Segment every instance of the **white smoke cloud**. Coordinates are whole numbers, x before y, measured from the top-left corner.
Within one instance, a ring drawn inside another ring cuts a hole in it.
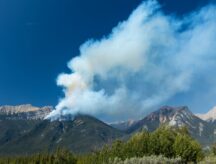
[[[154,107],[168,100],[173,96],[181,92],[186,92],[192,87],[195,76],[204,76],[206,69],[210,68],[215,69],[216,53],[215,49],[216,43],[216,6],[208,6],[198,11],[191,14],[180,20],[172,16],[168,16],[162,13],[160,6],[156,1],[149,1],[143,3],[136,9],[132,13],[126,21],[121,22],[112,30],[111,34],[100,40],[89,40],[80,47],[80,55],[74,58],[69,62],[68,66],[71,70],[71,74],[60,74],[56,83],[64,88],[65,97],[61,99],[56,108],[47,118],[55,119],[62,115],[71,114],[89,114],[101,118],[106,121],[124,120],[130,118],[136,118],[141,116]]]

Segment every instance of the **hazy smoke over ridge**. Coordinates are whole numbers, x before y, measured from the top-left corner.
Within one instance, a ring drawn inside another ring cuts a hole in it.
[[[90,114],[106,120],[121,120],[140,117],[141,114],[166,101],[176,94],[182,92],[189,90],[192,85],[195,76],[205,76],[205,70],[210,69],[216,69],[216,53],[215,49],[216,43],[216,6],[208,6],[180,20],[172,16],[166,16],[160,10],[159,4],[155,1],[149,1],[141,4],[137,9],[136,8],[127,20],[118,24],[112,31],[110,35],[100,40],[89,40],[80,47],[80,55],[70,61],[67,66],[71,69],[71,74],[60,74],[56,83],[64,88],[65,97],[61,99],[55,110],[47,117],[53,119],[57,118],[61,115],[82,113],[80,114]]]

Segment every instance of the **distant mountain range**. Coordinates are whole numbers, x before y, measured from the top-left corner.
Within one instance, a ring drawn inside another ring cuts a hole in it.
[[[216,125],[215,117],[210,117],[211,121],[202,115],[194,115],[186,106],[178,107],[174,107],[166,106],[162,107],[156,111],[151,113],[140,120],[131,120],[129,121],[116,123],[109,125],[91,116],[85,115],[78,115],[74,117],[69,116],[59,120],[60,121],[55,121],[43,120],[53,109],[52,107],[44,107],[40,108],[29,105],[21,105],[19,106],[4,106],[0,107],[0,155],[11,155],[30,154],[42,151],[52,151],[59,147],[65,147],[77,153],[83,153],[93,151],[102,147],[102,145],[110,143],[117,138],[124,139],[133,134],[144,129],[149,131],[153,131],[162,125],[177,127],[186,126],[193,137],[199,141],[204,146],[208,146],[216,141]],[[209,112],[211,116],[213,116],[214,110]]]

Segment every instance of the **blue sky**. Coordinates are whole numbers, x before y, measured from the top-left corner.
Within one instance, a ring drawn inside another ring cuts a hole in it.
[[[99,38],[110,33],[111,29],[117,25],[121,21],[127,19],[133,9],[137,7],[142,2],[139,0],[93,0],[89,1],[85,0],[30,0],[0,0],[0,106],[5,104],[14,105],[28,103],[38,106],[49,105],[56,105],[60,97],[62,97],[62,90],[56,84],[56,79],[59,73],[68,71],[66,64],[72,57],[79,54],[79,46],[89,38]],[[173,13],[180,17],[185,14],[202,6],[208,2],[205,0],[181,0],[176,1],[170,0],[159,1],[164,6],[163,10],[167,13]],[[179,104],[184,102],[188,95],[179,97]],[[171,100],[169,104],[178,104],[175,100]],[[200,107],[197,112],[201,111]]]

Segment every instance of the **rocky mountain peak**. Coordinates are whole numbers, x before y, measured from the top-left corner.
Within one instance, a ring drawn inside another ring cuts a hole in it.
[[[149,114],[145,119],[150,121],[154,121],[158,120],[160,123],[164,123],[168,121],[170,121],[175,117],[178,115],[190,115],[192,114],[189,110],[187,106],[174,107],[170,106],[164,106],[160,108],[156,111]]]
[[[5,105],[7,106],[0,106],[0,113],[1,119],[15,120],[18,119],[28,119],[33,120],[38,119],[42,119],[50,113],[53,109],[54,108],[50,106],[38,107],[33,106],[30,104],[26,104],[22,105],[12,106]]]
[[[151,113],[133,125],[127,129],[126,133],[132,133],[143,130],[152,131],[156,130],[156,129],[162,125],[168,126],[176,128],[177,127],[182,127],[186,126],[188,128],[189,132],[192,136],[193,137],[200,141],[200,143],[204,145],[208,145],[210,143],[215,142],[216,135],[216,131],[214,122],[207,122],[199,118],[192,113],[187,106],[174,107],[168,106],[163,106],[156,111]]]
[[[180,127],[185,126],[189,127],[189,129],[198,131],[199,133],[200,129],[199,125],[203,126],[204,122],[193,114],[189,109],[187,106],[171,107],[173,106],[163,106],[156,111],[151,113],[135,124],[128,129],[128,132],[137,131],[141,130],[139,129],[144,129],[152,131],[156,129],[160,126],[165,124],[173,127]]]
[[[172,112],[176,110],[176,108],[169,106],[161,106],[163,107],[159,108],[158,112],[162,113],[163,114],[167,114]]]
[[[214,107],[206,113],[204,114],[196,114],[196,116],[203,120],[212,122],[216,121],[216,106]]]

